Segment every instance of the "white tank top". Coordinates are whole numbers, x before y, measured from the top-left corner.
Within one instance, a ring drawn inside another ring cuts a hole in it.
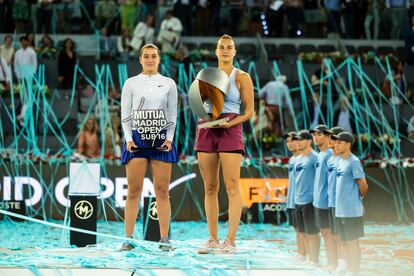
[[[240,114],[241,101],[240,92],[238,88],[237,87],[235,79],[236,75],[238,69],[234,68],[233,69],[229,77],[230,86],[229,90],[227,94],[224,98],[224,102],[223,109],[221,113],[231,113]],[[206,112],[210,113],[212,112],[210,99],[209,101],[208,99],[204,104],[204,105]]]

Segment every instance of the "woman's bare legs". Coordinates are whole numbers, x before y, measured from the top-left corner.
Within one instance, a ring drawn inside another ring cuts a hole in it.
[[[126,167],[126,171],[128,186],[127,196],[125,208],[125,224],[126,236],[129,237],[133,236],[135,224],[137,219],[139,208],[140,199],[142,191],[144,179],[148,162],[148,160],[144,158],[133,158],[127,163]]]
[[[161,237],[167,237],[169,234],[170,217],[171,211],[169,195],[169,189],[170,179],[171,173],[172,163],[165,162],[156,160],[150,160],[155,192],[156,196],[157,212],[159,221],[160,231]]]
[[[238,227],[240,222],[242,210],[242,200],[239,187],[240,173],[240,166],[242,158],[242,155],[237,153],[228,153],[221,152],[219,155],[221,162],[222,169],[224,181],[229,201],[229,225],[228,234],[227,238],[234,244]]]
[[[205,209],[207,220],[210,236],[217,240],[218,240],[218,221],[219,209],[218,202],[219,180],[219,163],[220,165],[219,155],[215,153],[198,152],[198,158],[200,170],[201,175],[203,179],[205,192]]]

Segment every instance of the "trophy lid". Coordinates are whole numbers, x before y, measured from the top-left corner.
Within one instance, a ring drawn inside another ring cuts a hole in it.
[[[224,97],[229,90],[230,85],[229,78],[226,73],[222,70],[217,68],[207,67],[199,72],[190,87],[188,95],[190,107],[195,114],[199,117],[205,120],[209,120],[211,119],[205,110],[202,96],[211,95],[209,98],[213,107],[214,113],[220,114],[223,106]],[[209,89],[209,91],[201,91],[199,87],[205,87],[205,85],[200,85],[200,81],[215,88],[222,93],[216,92],[221,95],[213,95],[210,93],[214,93],[214,90]]]
[[[203,69],[197,74],[196,79],[197,80],[201,80],[215,87],[220,90],[220,91],[226,95],[228,92],[230,87],[229,78],[227,74],[222,70],[217,68],[210,67],[206,67],[208,68]]]

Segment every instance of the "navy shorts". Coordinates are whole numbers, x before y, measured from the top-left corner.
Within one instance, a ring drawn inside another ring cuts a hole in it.
[[[297,228],[296,217],[295,213],[295,209],[287,209],[288,221],[289,225],[295,227],[293,228]]]
[[[329,208],[329,227],[331,231],[332,234],[337,235],[338,235],[338,220],[335,216],[335,208],[331,208],[333,207]]]
[[[300,205],[296,204],[295,212],[296,216],[296,220],[298,231],[303,233],[310,234],[315,234],[319,233],[319,229],[317,227],[315,223],[315,213],[314,209],[315,209],[312,203],[309,203],[304,205]]]
[[[315,206],[315,218],[316,226],[320,229],[329,229],[329,209],[325,209],[317,208]]]
[[[350,241],[355,240],[364,236],[363,221],[363,217],[353,217],[345,218],[335,217],[338,221],[338,233],[342,241]]]

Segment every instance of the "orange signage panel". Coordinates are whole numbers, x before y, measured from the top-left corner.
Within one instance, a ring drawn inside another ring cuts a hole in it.
[[[287,198],[287,194],[288,180],[287,178],[240,178],[240,190],[241,192],[243,205],[250,208],[253,203],[282,203],[286,202]]]

